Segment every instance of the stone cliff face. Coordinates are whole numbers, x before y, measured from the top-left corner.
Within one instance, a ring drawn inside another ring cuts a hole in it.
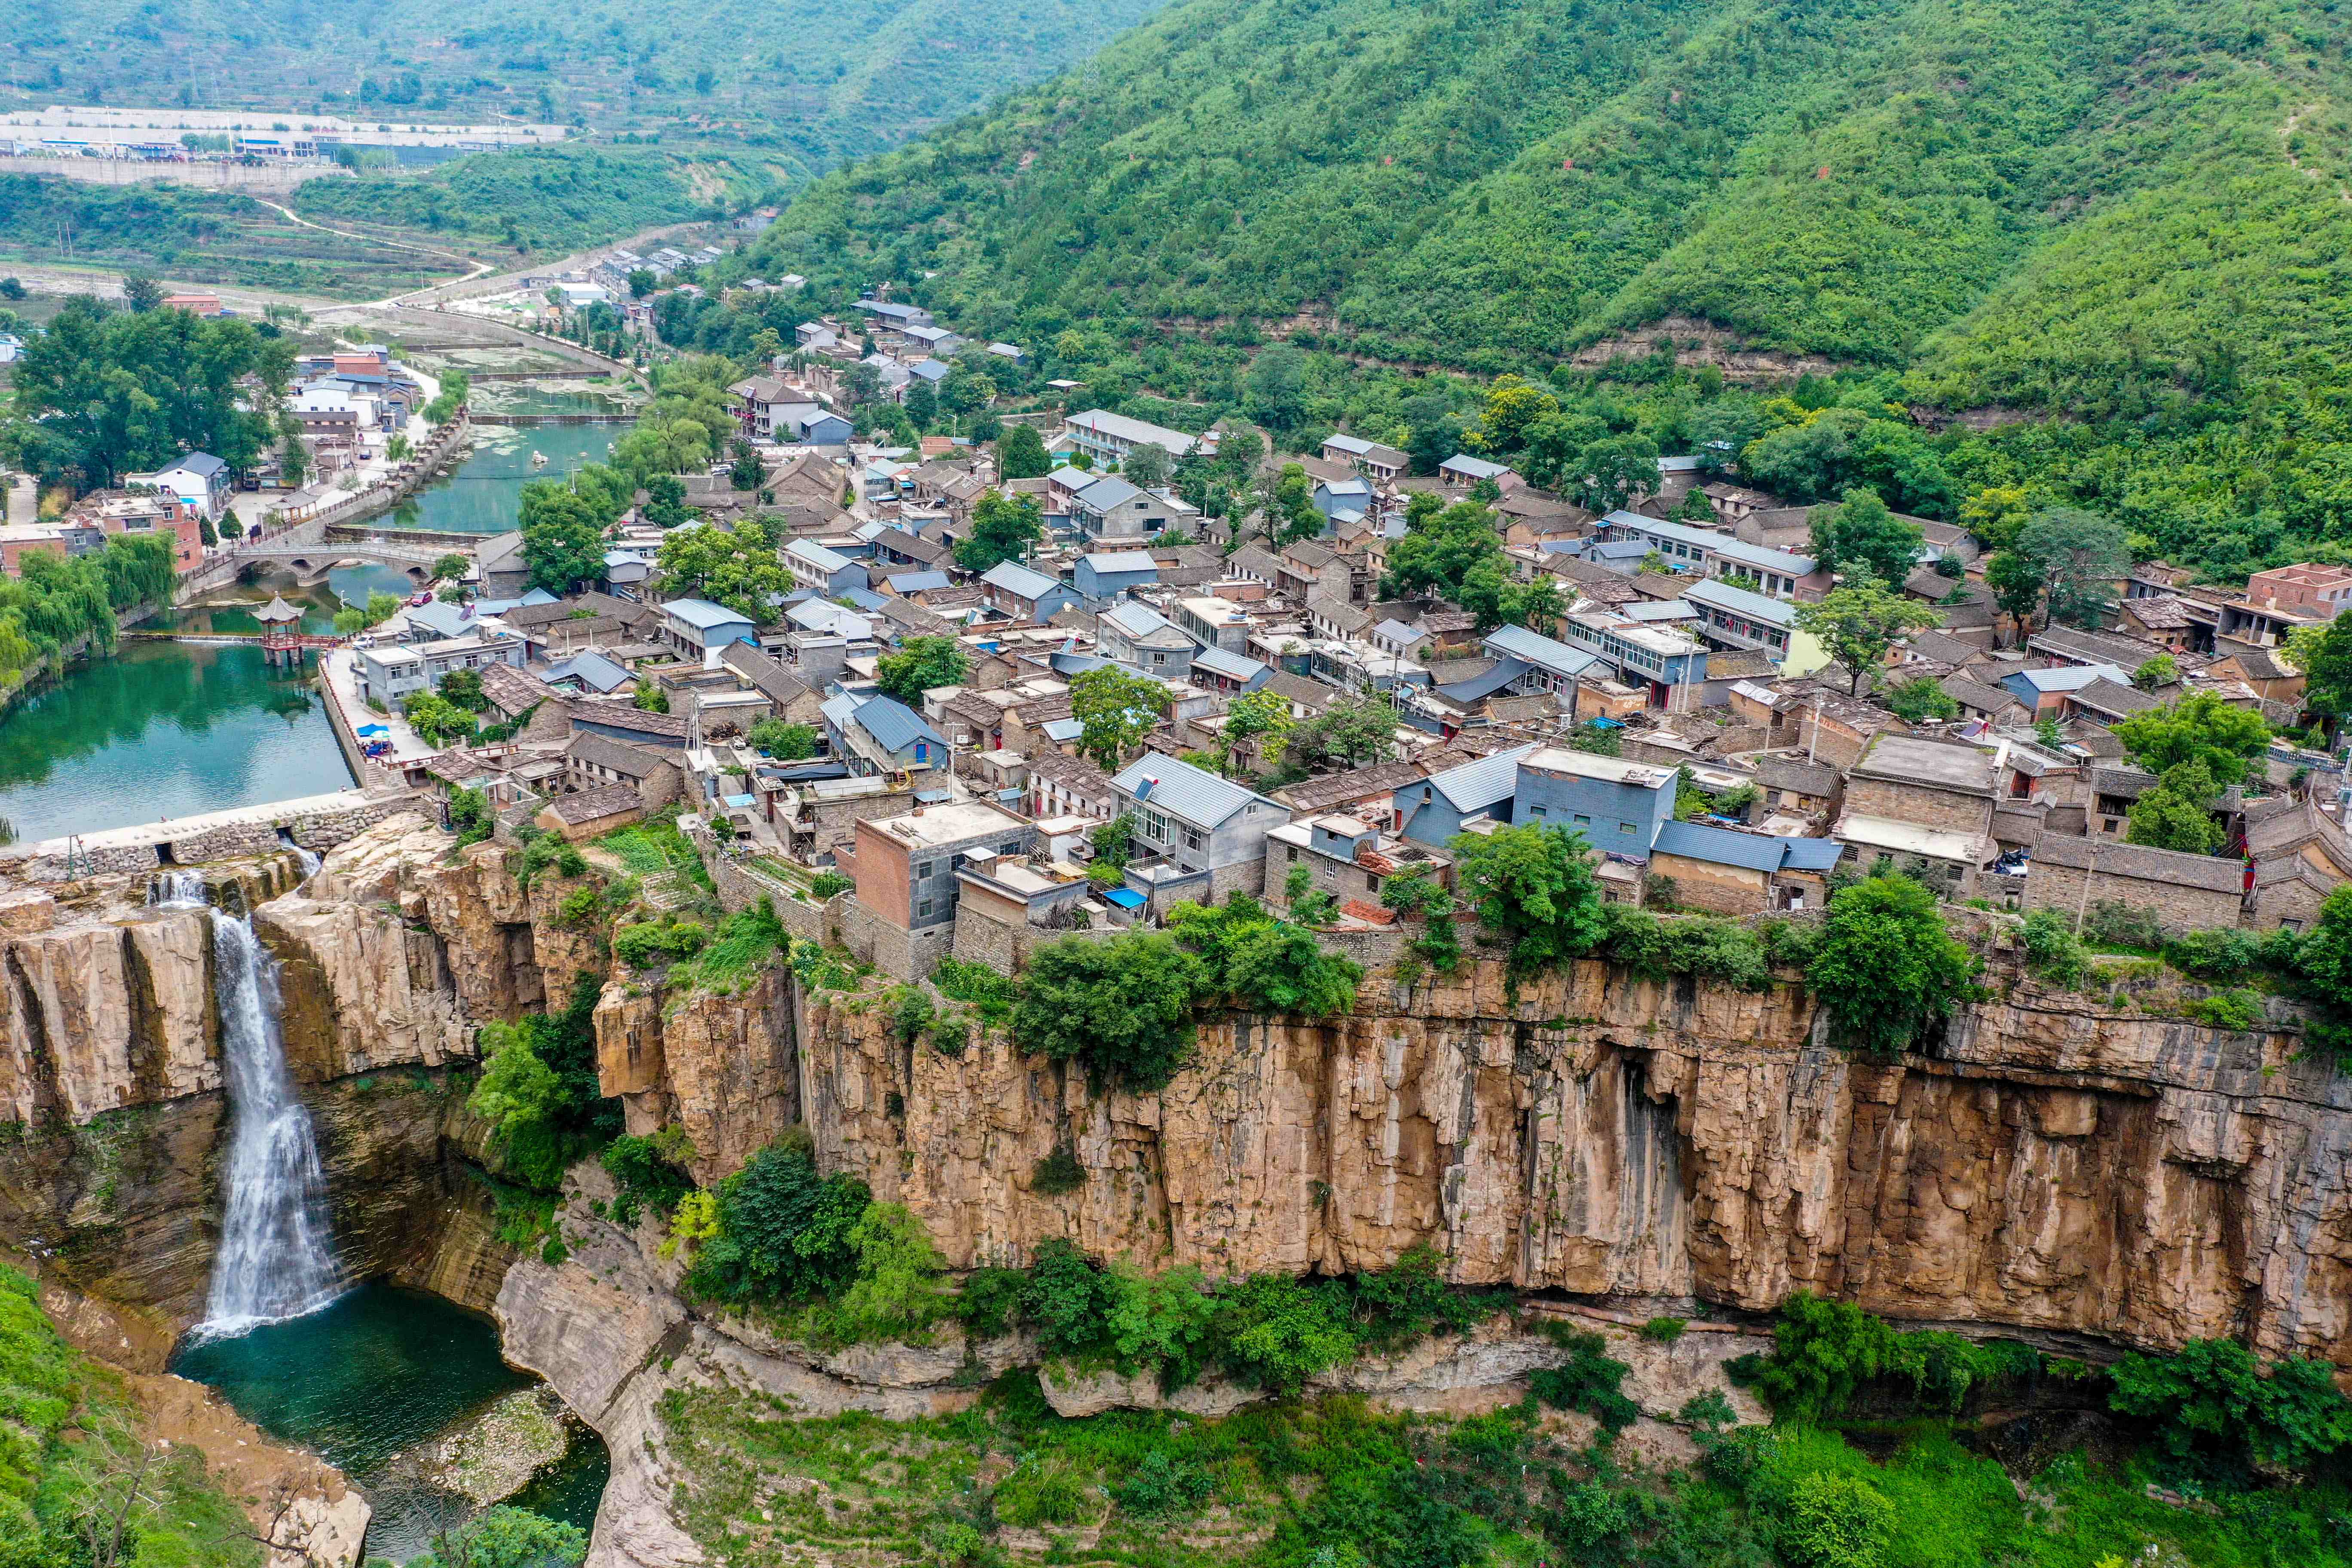
[[[1799,1288],[1832,1292],[1892,1316],[2170,1345],[2190,1337],[2247,1332],[2264,1352],[2351,1360],[2352,1087],[2323,1064],[2299,1061],[2292,1028],[2231,1034],[2021,986],[1963,1015],[1935,1054],[1885,1066],[1858,1062],[1816,1039],[1809,997],[1791,985],[1756,994],[1687,981],[1650,983],[1589,963],[1508,994],[1494,964],[1408,991],[1375,979],[1353,1013],[1317,1024],[1241,1017],[1202,1027],[1195,1064],[1158,1097],[1105,1094],[989,1037],[955,1058],[900,1047],[877,1010],[834,994],[812,1003],[802,1050],[803,1096],[820,1153],[919,1214],[957,1266],[1020,1261],[1041,1238],[1066,1236],[1095,1253],[1223,1273],[1381,1268],[1417,1239],[1435,1240],[1457,1281],[1623,1299],[1691,1299],[1762,1311]],[[1060,1196],[1034,1190],[1034,1165],[1062,1142],[1074,1148],[1086,1181]]]

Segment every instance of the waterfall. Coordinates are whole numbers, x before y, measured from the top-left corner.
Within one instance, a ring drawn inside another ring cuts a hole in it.
[[[280,843],[296,856],[301,871],[301,881],[305,882],[317,872],[320,865],[320,857],[315,852],[300,845],[295,841],[289,829],[282,826],[276,830]]]
[[[333,1300],[343,1289],[325,1205],[323,1174],[310,1119],[289,1079],[281,1030],[278,964],[256,936],[249,919],[212,909],[215,991],[231,1119],[230,1142],[224,1172],[226,1205],[220,1246],[215,1258],[204,1333],[215,1336],[237,1334],[258,1324],[310,1312]],[[150,904],[188,907],[207,903],[205,883],[195,874],[164,872],[150,886]]]

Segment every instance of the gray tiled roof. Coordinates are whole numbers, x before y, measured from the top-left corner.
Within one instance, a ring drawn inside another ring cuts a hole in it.
[[[1465,816],[1482,811],[1515,795],[1518,763],[1540,748],[1532,743],[1503,751],[1436,774],[1430,779],[1431,784]]]
[[[1206,827],[1215,827],[1255,800],[1284,810],[1277,802],[1155,751],[1131,763],[1114,778],[1118,787],[1140,802],[1166,811],[1191,823]]]

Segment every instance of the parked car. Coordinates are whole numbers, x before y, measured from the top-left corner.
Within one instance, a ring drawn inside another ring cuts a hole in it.
[[[412,596],[407,602],[410,606],[414,607],[425,605],[433,602],[434,595],[430,591],[419,593]]]

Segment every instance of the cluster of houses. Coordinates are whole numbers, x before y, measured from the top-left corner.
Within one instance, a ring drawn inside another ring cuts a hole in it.
[[[2243,591],[2200,588],[2158,564],[2117,583],[2115,624],[2099,631],[2004,627],[1968,535],[1928,520],[1908,593],[1937,605],[1942,624],[1895,647],[1875,685],[1934,680],[1959,716],[1909,723],[1867,695],[1795,623],[1834,581],[1807,552],[1810,511],[1664,458],[1653,492],[1598,517],[1471,453],[1419,478],[1398,449],[1340,434],[1305,461],[1322,531],[1282,546],[1232,541],[1169,487],[1131,483],[1118,470],[1145,444],[1181,458],[1217,441],[1097,409],[1035,416],[1055,466],[1045,477],[1000,481],[988,448],[948,437],[900,450],[852,441],[829,376],[866,355],[828,322],[809,323],[798,355],[732,389],[763,473],[753,489],[720,471],[688,479],[701,527],[727,528],[753,512],[776,524],[791,586],[762,615],[660,592],[659,530],[625,519],[596,589],[563,598],[529,590],[518,535],[484,547],[476,604],[423,605],[354,661],[361,695],[383,706],[476,668],[506,741],[400,762],[411,783],[485,788],[508,819],[586,838],[672,805],[708,824],[741,875],[792,898],[847,883],[835,928],[864,958],[916,974],[947,953],[1006,966],[1047,936],[1160,921],[1173,905],[1246,891],[1285,905],[1299,882],[1334,895],[1327,935],[1377,944],[1410,924],[1381,894],[1407,870],[1450,881],[1459,837],[1530,823],[1573,828],[1591,847],[1611,900],[1744,914],[1819,909],[1837,876],[1891,862],[1955,898],[2080,913],[2105,900],[2154,907],[2173,926],[2300,926],[2352,867],[2336,803],[2294,785],[2312,760],[2285,748],[2216,805],[2228,848],[2205,857],[2126,844],[2129,803],[2157,781],[2126,759],[2116,723],[2194,691],[2284,722],[2299,713],[2303,678],[2278,651],[2294,627],[2330,619],[2352,589],[2352,571],[2306,565],[2258,574]],[[1553,579],[1563,609],[1547,626],[1492,626],[1441,597],[1381,598],[1386,560],[1417,492],[1491,497],[1505,559],[1521,582]],[[1393,725],[1365,765],[1294,778],[1276,731],[1225,733],[1235,700],[1270,692],[1297,726],[1367,696],[1387,699]],[[1072,684],[1099,668],[1121,668],[1151,692],[1149,732],[1106,770],[1087,758]],[[992,490],[1034,503],[1045,538],[1026,558],[969,572],[957,558]],[[917,309],[870,300],[864,330],[901,369],[967,348]],[[954,638],[970,673],[908,701],[881,691],[881,661],[913,637]],[[1124,820],[1132,837],[1117,870],[1097,864],[1097,829]],[[790,756],[763,752],[751,737],[767,720],[796,727]]]

